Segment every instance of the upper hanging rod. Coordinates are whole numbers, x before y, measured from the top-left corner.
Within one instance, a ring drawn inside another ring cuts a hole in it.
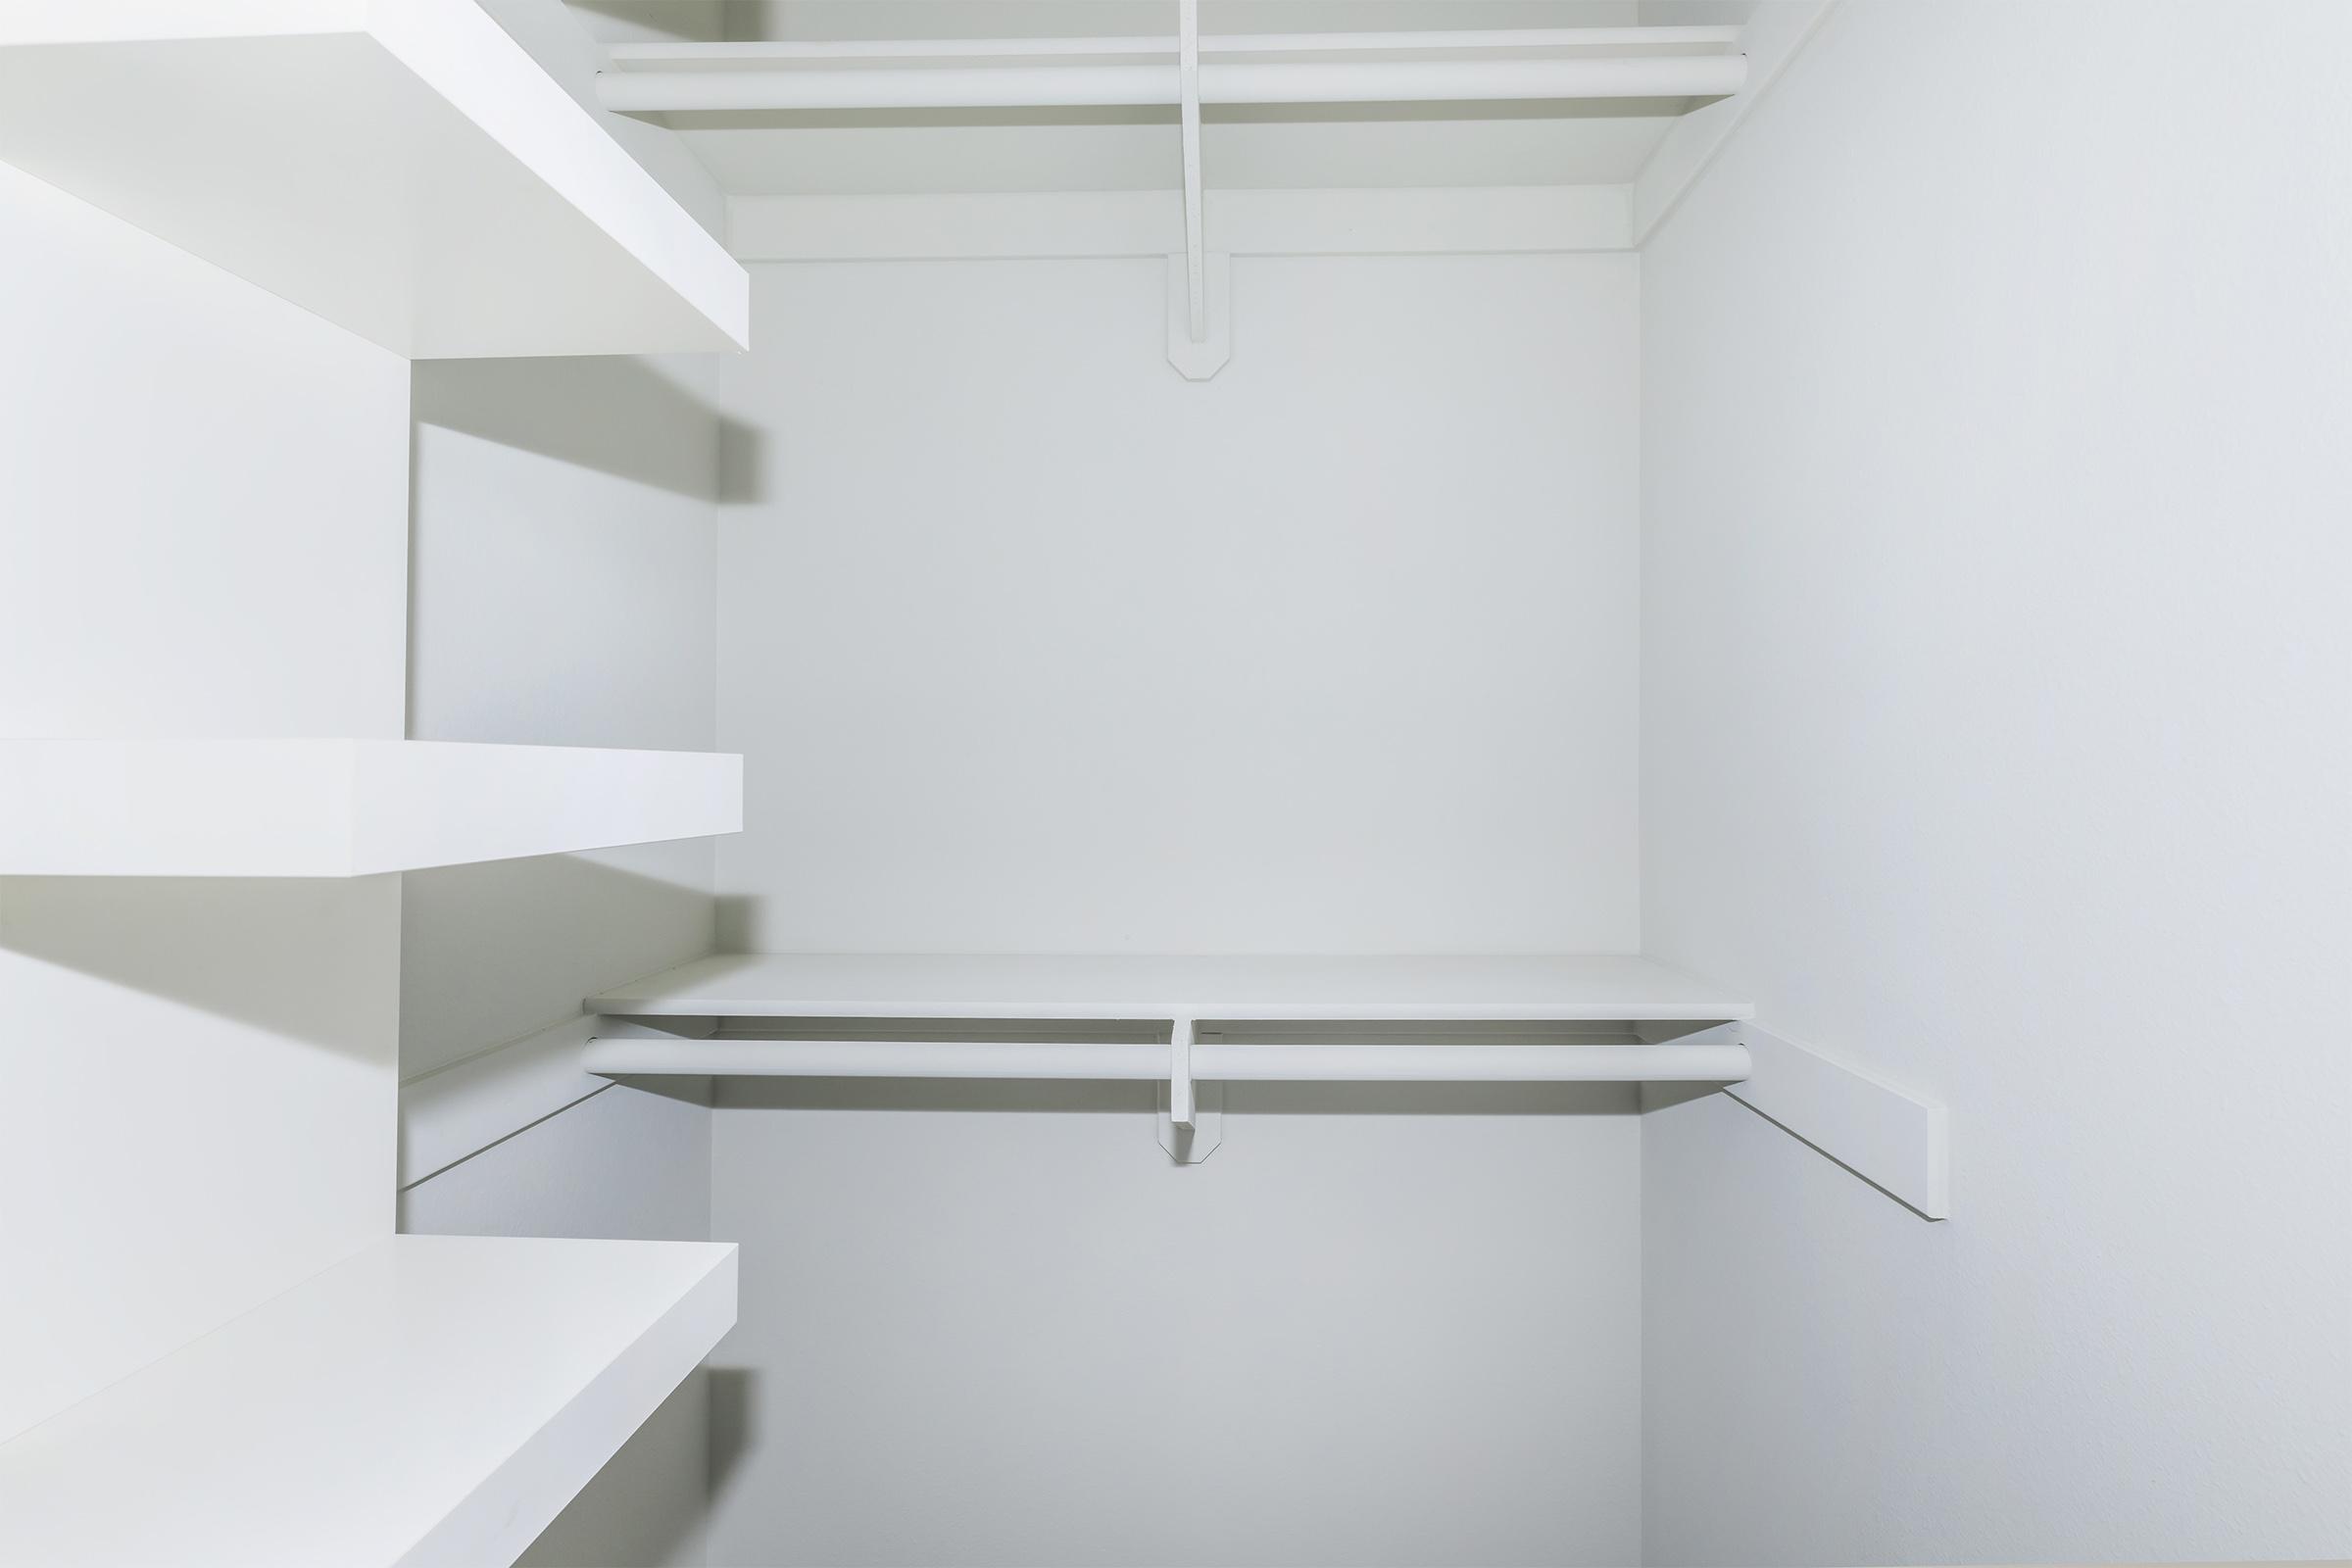
[[[1709,29],[1609,29],[1613,32],[1707,32],[1710,37],[1655,43],[1529,43],[1525,34],[1449,33],[1362,35],[1382,42],[1237,35],[1200,39],[1199,99],[1208,105],[1721,97],[1738,91],[1745,79],[1746,59]],[[1061,57],[1043,40],[988,40],[986,49],[929,44],[906,50],[860,44],[865,53],[779,54],[772,45],[709,45],[696,54],[616,55],[616,61],[656,67],[601,74],[598,89],[606,108],[629,113],[1174,106],[1183,101],[1183,74],[1173,51],[1152,38],[1149,64],[1107,63],[1138,58],[1142,50]],[[1355,58],[1273,60],[1266,55],[1343,53]],[[906,64],[920,59],[953,60],[943,65]],[[866,59],[890,60],[888,65],[850,64]]]
[[[609,57],[622,70],[692,68],[747,69],[775,64],[839,65],[872,61],[1071,58],[1168,61],[1180,52],[1180,34],[983,38],[614,43]],[[1344,53],[1376,53],[1425,55],[1516,53],[1531,55],[1573,53],[1706,53],[1738,50],[1743,29],[1730,25],[1662,25],[1653,26],[1287,33],[1203,34],[1198,42],[1201,56]]]

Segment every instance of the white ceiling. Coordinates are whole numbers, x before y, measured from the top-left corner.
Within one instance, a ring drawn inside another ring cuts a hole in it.
[[[723,188],[733,194],[827,194],[1152,189],[1177,186],[1181,171],[1173,111],[1161,110],[877,112],[667,117]],[[1683,106],[1678,103],[1621,102],[1566,106],[1429,105],[1210,109],[1202,134],[1203,179],[1212,189],[1624,183],[1637,174]],[[1163,35],[1174,30],[1175,0],[569,0],[582,23],[606,41]],[[1201,0],[1203,32],[1348,31],[1585,26],[1740,21],[1751,0]]]

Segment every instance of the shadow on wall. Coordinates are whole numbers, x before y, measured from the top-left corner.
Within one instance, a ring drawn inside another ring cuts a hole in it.
[[[66,877],[0,877],[0,953],[14,954],[364,1061],[379,1061],[393,1002],[391,957],[397,931],[394,876],[344,879]]]
[[[716,1454],[706,1447],[706,1422],[715,1434],[720,1372],[690,1374],[516,1560],[514,1568],[622,1568],[704,1562],[703,1534],[707,1521],[703,1469],[715,1466]]]
[[[574,358],[416,362],[412,376],[412,422],[456,431],[699,500],[733,503],[758,501],[764,434],[727,417],[648,361],[634,358],[580,357]]]
[[[711,950],[712,914],[707,884],[710,864],[708,844],[676,843],[473,863],[406,873],[401,916],[402,1054],[404,1075],[415,1076],[576,1015],[583,996],[688,961]]]
[[[710,1365],[704,1370],[708,1379],[709,1418],[709,1492],[713,1497],[720,1493],[745,1459],[757,1446],[760,1374],[755,1368]]]
[[[574,7],[646,31],[687,41],[721,41],[729,35],[726,24],[730,0],[570,0]]]

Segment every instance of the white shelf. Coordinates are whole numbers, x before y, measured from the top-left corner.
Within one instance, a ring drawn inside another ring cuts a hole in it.
[[[598,89],[607,107],[626,113],[664,113],[1177,105],[1181,100],[1178,38],[1155,36],[618,45]],[[1618,98],[1672,100],[1720,97],[1739,91],[1746,75],[1738,27],[1671,26],[1207,35],[1198,40],[1200,101],[1208,104],[1364,103]]]
[[[1636,1039],[1641,1023],[1730,1024],[1753,1016],[1751,1004],[1678,971],[1633,956],[1135,956],[765,955],[710,957],[589,999],[589,1009],[619,1020],[586,1045],[585,1070],[602,1075],[835,1076],[1167,1080],[1182,1122],[1188,1122],[1191,1080],[1729,1082],[1747,1076],[1749,1055],[1725,1030],[1661,1044]],[[1167,1024],[1167,1043],[1148,1043],[1133,1029],[1100,1031],[1110,1039],[1004,1039],[1001,1028],[962,1041],[938,1028],[836,1029],[837,1039],[759,1039],[761,1021],[798,1018],[1068,1021]],[[1231,1024],[1341,1024],[1303,1039],[1226,1043]],[[1403,1021],[1471,1027],[1471,1038],[1408,1042],[1380,1027]],[[1478,1037],[1475,1026],[1513,1022],[1596,1026]],[[638,1020],[693,1019],[673,1034]]]
[[[1752,1017],[1752,1003],[1691,976],[1635,956],[1170,956],[908,955],[759,955],[709,957],[590,998],[591,1011],[627,1016],[1324,1020],[1729,1021]]]
[[[742,826],[741,757],[723,754],[337,739],[216,740],[0,739],[0,875],[341,877],[735,832]]]
[[[730,1328],[736,1316],[736,1248],[727,1245],[393,1236],[0,1446],[0,1563],[243,1568],[507,1563],[514,1558]]]
[[[394,352],[415,358],[656,353],[738,349],[748,342],[748,274],[472,0],[0,0],[0,158]]]

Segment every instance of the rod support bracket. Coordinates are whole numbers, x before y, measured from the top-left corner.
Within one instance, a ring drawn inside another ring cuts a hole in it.
[[[1176,1018],[1171,1025],[1169,1095],[1166,1106],[1172,1123],[1180,1128],[1192,1125],[1195,1101],[1191,1065],[1191,1049],[1193,1042],[1193,1021],[1186,1018]]]
[[[1221,1143],[1224,1085],[1220,1082],[1196,1082],[1192,1076],[1191,1054],[1196,1035],[1193,1019],[1179,1018],[1172,1021],[1169,1077],[1157,1085],[1157,1132],[1160,1145],[1177,1164],[1200,1163]]]
[[[1190,1126],[1173,1125],[1169,1112],[1169,1086],[1164,1082],[1157,1085],[1158,1100],[1157,1128],[1158,1143],[1176,1164],[1200,1164],[1221,1144],[1225,1087],[1222,1082],[1202,1082],[1195,1085],[1196,1102]]]
[[[1231,357],[1230,253],[1209,252],[1202,257],[1202,311],[1205,318],[1197,337],[1191,319],[1191,277],[1188,256],[1181,254],[1170,255],[1167,295],[1168,358],[1186,379],[1202,382],[1214,376]]]

